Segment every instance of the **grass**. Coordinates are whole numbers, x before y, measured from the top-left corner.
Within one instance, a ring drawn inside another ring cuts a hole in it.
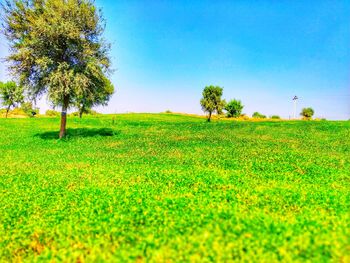
[[[1,154],[0,175],[0,261],[105,261],[167,261],[171,262],[188,261],[200,262],[215,261],[277,261],[350,262],[350,256],[350,139],[350,122],[308,121],[250,122],[215,121],[207,123],[201,118],[171,114],[128,114],[82,118],[69,118],[67,139],[57,140],[58,118],[0,119],[0,150]]]

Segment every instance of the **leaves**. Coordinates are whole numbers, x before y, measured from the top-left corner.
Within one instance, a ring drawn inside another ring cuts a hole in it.
[[[210,121],[211,115],[213,113],[216,111],[219,114],[221,114],[224,107],[226,103],[225,100],[221,99],[223,92],[223,88],[222,88],[218,86],[212,86],[212,85],[204,88],[202,95],[203,95],[202,100],[201,98],[200,103],[204,112],[209,112],[208,121]]]
[[[243,108],[244,107],[241,102],[242,101],[234,99],[230,101],[230,102],[226,104],[225,109],[227,112],[227,117],[234,117],[236,118],[240,116]]]
[[[7,58],[12,74],[17,77],[31,97],[37,97],[47,92],[49,98],[54,105],[63,105],[64,98],[68,98],[71,107],[85,99],[91,105],[105,104],[114,90],[113,86],[107,78],[110,66],[110,61],[108,56],[109,46],[102,38],[103,28],[103,18],[92,2],[88,0],[73,0],[63,1],[59,0],[37,1],[23,1],[15,0],[12,4],[8,2],[3,6],[4,14],[3,26],[5,35],[9,41],[11,53]]]

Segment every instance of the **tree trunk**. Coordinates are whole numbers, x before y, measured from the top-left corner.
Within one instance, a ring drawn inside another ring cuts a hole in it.
[[[10,107],[9,105],[6,111],[6,119],[8,117],[8,113],[10,109],[11,105]]]
[[[211,118],[212,112],[209,112],[208,121],[209,123],[211,120]]]
[[[64,137],[66,134],[66,125],[67,111],[69,100],[69,98],[68,97],[64,97],[63,102],[61,116],[61,123],[59,137],[60,139]]]
[[[84,105],[82,105],[79,109],[79,114],[80,120],[82,117],[84,109]]]

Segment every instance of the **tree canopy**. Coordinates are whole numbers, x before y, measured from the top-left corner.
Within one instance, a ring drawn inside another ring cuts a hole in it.
[[[75,102],[75,106],[78,110],[79,114],[80,119],[81,118],[83,113],[88,113],[90,112],[92,107],[98,105],[107,105],[108,102],[110,98],[114,91],[114,88],[112,83],[106,78],[105,78],[101,81],[104,81],[104,84],[100,86],[100,90],[93,96],[88,96],[91,94],[83,94],[80,96],[78,96]]]
[[[208,121],[210,122],[212,114],[212,113],[217,112],[215,113],[221,114],[223,109],[225,105],[225,100],[222,100],[223,88],[222,88],[218,86],[214,86],[210,85],[212,86],[206,86],[203,91],[202,96],[203,94],[202,100],[201,98],[200,103],[204,112],[208,112]]]
[[[258,118],[265,119],[266,117],[267,116],[258,112],[254,112],[252,115],[253,118]]]
[[[5,2],[2,7],[4,14],[3,25],[4,33],[10,43],[10,54],[7,58],[10,70],[18,79],[30,96],[37,97],[45,93],[53,104],[62,106],[62,111],[60,137],[65,136],[67,107],[73,106],[83,99],[94,105],[101,103],[106,103],[109,97],[101,100],[101,92],[107,89],[109,94],[113,93],[113,85],[109,82],[107,77],[110,70],[110,60],[108,56],[109,46],[102,37],[104,29],[104,21],[100,11],[95,7],[93,2],[89,0],[45,0],[31,0],[25,1],[16,0]]]
[[[238,100],[234,99],[230,101],[225,105],[225,109],[227,112],[227,117],[239,117],[241,115],[242,111],[242,110],[244,106],[240,100]]]
[[[311,119],[314,114],[314,110],[310,107],[306,108],[303,108],[301,113],[299,114],[302,116],[307,119]]]
[[[23,93],[23,88],[15,83],[14,81],[10,81],[5,83],[0,82],[0,100],[2,105],[6,107],[6,118],[11,107],[14,107],[23,102],[24,98]]]

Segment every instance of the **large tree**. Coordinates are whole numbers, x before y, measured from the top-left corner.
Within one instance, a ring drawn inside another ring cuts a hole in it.
[[[204,112],[208,112],[208,119],[207,117],[208,122],[210,122],[212,114],[215,112],[219,114],[221,114],[224,107],[226,103],[225,100],[222,100],[223,88],[222,88],[218,86],[214,86],[210,85],[212,86],[206,86],[203,91],[202,96],[203,94],[202,100],[201,98],[200,103]]]
[[[18,79],[30,96],[37,98],[46,92],[52,104],[62,106],[61,118],[60,139],[66,134],[66,116],[68,108],[75,105],[79,99],[87,97],[97,105],[98,101],[93,99],[99,97],[99,93],[104,85],[110,68],[110,60],[108,56],[109,46],[103,39],[104,21],[100,12],[95,6],[92,0],[28,0],[24,1],[16,0],[11,1],[7,0],[2,7],[4,13],[3,25],[4,33],[10,44],[10,55],[6,58],[10,65],[10,70]]]
[[[6,107],[6,119],[8,116],[8,114],[11,107],[14,107],[23,102],[24,98],[23,93],[23,88],[12,81],[11,81],[4,83],[0,82],[0,100],[2,105]]]

